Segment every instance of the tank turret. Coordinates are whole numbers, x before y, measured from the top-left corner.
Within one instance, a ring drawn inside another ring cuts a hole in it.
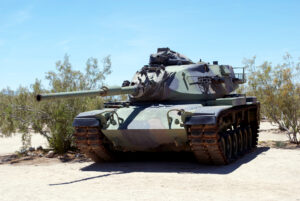
[[[61,98],[87,96],[106,96],[128,94],[131,102],[142,102],[179,101],[200,101],[211,100],[224,97],[237,89],[239,84],[244,83],[244,75],[236,77],[232,67],[228,65],[219,65],[215,61],[211,66],[209,63],[201,62],[195,63],[183,55],[171,50],[168,48],[158,48],[157,53],[150,55],[149,65],[145,65],[141,70],[136,72],[131,82],[127,80],[123,82],[122,87],[103,87],[99,90],[84,91],[55,93],[43,95],[37,95],[37,99],[38,101],[46,99]]]

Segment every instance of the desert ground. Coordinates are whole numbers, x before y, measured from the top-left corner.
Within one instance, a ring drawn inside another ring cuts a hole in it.
[[[300,148],[287,146],[281,146],[282,142],[287,140],[286,135],[268,122],[261,122],[259,145],[257,149],[232,164],[225,166],[208,166],[197,164],[192,157],[172,156],[155,156],[143,158],[133,158],[120,162],[97,164],[90,161],[80,161],[62,162],[56,158],[40,158],[11,164],[5,163],[0,164],[0,201],[22,201],[28,200],[32,201],[71,200],[75,201],[92,200],[135,200],[139,201],[168,200],[226,200],[230,201],[235,200],[276,201],[281,200],[294,201],[300,201]],[[20,135],[17,134],[10,138],[0,138],[0,156],[6,156],[18,150],[21,145]],[[33,135],[32,146],[47,146],[45,139],[38,135]]]

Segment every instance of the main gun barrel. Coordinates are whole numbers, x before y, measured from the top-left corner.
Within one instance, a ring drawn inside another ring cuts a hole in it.
[[[127,94],[134,94],[137,90],[137,86],[117,87],[109,87],[109,88],[105,86],[98,90],[87,90],[83,91],[65,92],[56,93],[44,94],[39,94],[36,96],[36,100],[38,101],[50,99],[56,99],[73,97],[92,96],[109,96]]]

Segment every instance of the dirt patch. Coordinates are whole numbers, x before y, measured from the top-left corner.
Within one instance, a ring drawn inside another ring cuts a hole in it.
[[[4,155],[0,156],[0,164],[4,164],[25,165],[30,165],[45,164],[57,162],[75,162],[73,163],[80,162],[89,162],[92,160],[88,158],[87,158],[82,154],[78,152],[69,152],[63,155],[54,154],[53,156],[49,157],[47,157],[47,151],[39,150],[36,151],[26,152],[22,154],[14,154]]]
[[[281,149],[296,149],[300,150],[300,145],[294,144],[295,143],[291,143],[288,141],[259,141],[258,145],[263,147],[267,147]]]

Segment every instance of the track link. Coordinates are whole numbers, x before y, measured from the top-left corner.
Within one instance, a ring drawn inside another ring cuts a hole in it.
[[[112,152],[111,154],[109,150],[107,147],[104,142],[105,141],[105,137],[101,131],[100,128],[96,127],[75,127],[75,131],[74,135],[77,146],[80,150],[83,153],[94,161],[97,162],[112,161],[113,159]]]
[[[191,149],[193,152],[197,160],[201,163],[207,164],[222,165],[228,164],[236,160],[243,155],[249,152],[257,146],[258,138],[259,121],[259,117],[254,120],[250,122],[246,121],[244,117],[229,120],[221,118],[231,115],[231,113],[237,114],[246,111],[250,109],[255,109],[259,111],[259,105],[257,106],[247,107],[235,109],[230,109],[219,116],[218,119],[219,119],[218,124],[214,125],[194,125],[187,128],[188,137]]]

